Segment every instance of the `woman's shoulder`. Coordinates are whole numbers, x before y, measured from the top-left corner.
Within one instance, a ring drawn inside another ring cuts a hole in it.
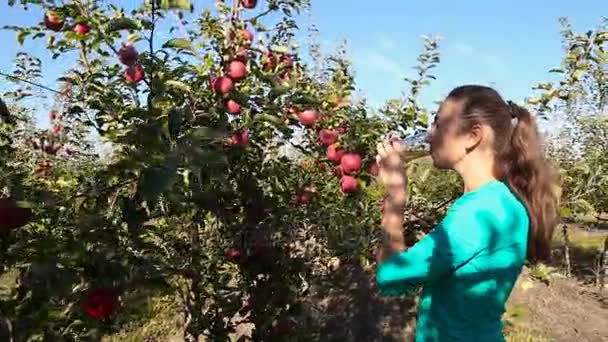
[[[448,215],[452,214],[463,213],[470,215],[477,216],[481,215],[486,216],[527,215],[526,210],[524,205],[510,189],[507,184],[501,181],[492,181],[471,192],[465,194],[456,200],[452,206],[448,211]]]

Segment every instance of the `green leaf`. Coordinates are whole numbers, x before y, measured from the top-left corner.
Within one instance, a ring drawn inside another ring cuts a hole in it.
[[[270,122],[276,126],[284,125],[285,124],[283,120],[278,117],[272,115],[261,113],[262,114],[258,114],[254,117],[254,121],[263,121]]]
[[[193,52],[195,52],[190,41],[186,39],[178,38],[174,38],[169,40],[163,44],[163,48],[171,48],[187,50]]]
[[[276,86],[272,87],[268,95],[269,99],[273,99],[285,94],[289,91],[289,87],[283,86]]]
[[[192,135],[193,138],[199,140],[209,140],[214,139],[225,136],[225,133],[222,131],[208,127],[198,127],[193,130]]]
[[[108,31],[130,30],[137,30],[141,29],[141,25],[140,22],[129,18],[123,17],[121,18],[115,18],[110,21],[108,25]]]
[[[158,0],[157,2],[162,9],[179,9],[192,11],[193,10],[193,6],[190,0]]]
[[[167,166],[152,167],[144,170],[139,180],[138,191],[146,200],[154,200],[172,184],[175,179],[175,177],[177,170],[177,164],[175,159],[170,158]]]
[[[294,98],[293,103],[296,104],[316,105],[322,104],[320,103],[322,102],[318,99],[312,96],[307,95],[304,95]]]
[[[23,43],[25,39],[30,33],[28,30],[21,30],[17,32],[17,36],[16,38],[20,45],[23,45]]]
[[[559,209],[559,215],[562,217],[570,217],[572,214],[572,210],[569,208],[563,207]]]
[[[132,33],[133,34],[129,34],[127,38],[127,41],[131,43],[135,43],[142,39],[141,38],[138,34]]]
[[[177,137],[181,129],[181,127],[183,120],[183,110],[174,108],[175,109],[170,110],[168,115],[169,119],[168,127],[170,136],[174,139]]]
[[[202,148],[197,146],[191,149],[189,154],[191,157],[194,164],[203,167],[213,165],[224,164],[228,163],[225,155],[215,150]]]
[[[170,88],[168,89],[173,89],[186,92],[191,92],[191,87],[181,81],[169,80],[165,82],[165,87]]]

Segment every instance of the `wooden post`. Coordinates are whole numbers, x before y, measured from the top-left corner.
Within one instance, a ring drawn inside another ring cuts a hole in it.
[[[570,278],[571,272],[571,263],[570,259],[569,248],[570,242],[568,232],[568,228],[566,224],[563,224],[562,228],[562,232],[564,240],[564,253],[566,272],[566,276]]]

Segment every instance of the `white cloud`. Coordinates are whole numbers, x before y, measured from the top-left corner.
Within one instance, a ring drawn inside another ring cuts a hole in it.
[[[465,55],[472,55],[476,52],[474,47],[468,44],[462,43],[458,43],[451,46],[451,48],[457,53]]]
[[[453,44],[446,49],[448,52],[448,57],[450,51],[463,56],[470,57],[473,61],[477,59],[480,62],[485,66],[490,68],[494,70],[503,71],[508,71],[508,65],[506,61],[500,56],[483,50],[475,47],[469,44],[460,42]]]
[[[379,72],[390,74],[401,77],[405,75],[404,70],[399,62],[386,55],[376,51],[371,50],[360,55],[356,54],[354,60],[357,65],[363,68]]]
[[[398,45],[397,41],[395,40],[391,37],[384,34],[381,34],[377,36],[377,43],[380,48],[384,50],[395,50]]]

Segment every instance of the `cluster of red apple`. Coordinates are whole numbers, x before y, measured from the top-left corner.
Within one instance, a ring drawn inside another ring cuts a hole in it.
[[[234,99],[230,98],[230,94],[234,89],[237,83],[244,80],[247,76],[248,49],[251,45],[255,35],[248,29],[239,30],[241,47],[234,56],[227,63],[224,69],[224,74],[210,79],[210,88],[222,99],[224,107],[227,113],[234,115],[241,115],[241,104]],[[231,135],[230,140],[227,144],[233,146],[244,146],[249,144],[249,131],[245,128],[236,131]],[[269,71],[276,68],[278,59],[272,52],[268,52],[262,59],[262,70]],[[280,56],[281,65],[284,67],[284,71],[278,76],[282,80],[287,80],[289,71],[293,68],[293,59],[287,55]],[[241,0],[241,4],[244,8],[251,9],[257,5],[257,0]]]
[[[119,53],[119,61],[127,67],[124,72],[124,76],[127,81],[132,84],[136,84],[143,80],[145,75],[142,67],[137,63],[138,53],[134,46],[129,43],[125,43],[121,48],[118,53]]]
[[[65,24],[63,18],[56,12],[51,10],[46,12],[43,21],[46,28],[56,32],[60,31],[64,28]],[[90,28],[87,23],[80,23],[75,24],[72,28],[73,31],[82,36],[89,34]]]
[[[340,183],[341,191],[345,193],[352,193],[358,190],[359,184],[355,176],[360,170],[362,166],[362,156],[356,152],[348,152],[339,147],[338,142],[340,135],[345,133],[345,128],[341,127],[336,129],[324,128],[319,131],[318,135],[320,143],[326,147],[326,159],[332,163],[337,165],[337,173],[341,178]],[[318,117],[317,111],[307,111],[298,114],[298,118],[305,126],[310,127],[314,126]],[[303,192],[296,196],[296,200],[301,205],[310,200],[310,195]],[[378,166],[374,161],[369,170],[370,174],[377,176],[379,172]],[[325,164],[320,164],[323,169]]]
[[[136,64],[138,53],[134,47],[130,44],[125,44],[119,51],[119,58],[122,64],[123,64],[127,67],[124,73],[124,76],[127,81],[132,84],[136,84],[143,80],[145,75],[142,67],[138,64]],[[57,32],[62,30],[65,25],[63,18],[55,11],[46,11],[44,18],[44,23],[47,29]],[[90,28],[87,23],[76,23],[73,27],[73,31],[82,36],[86,35],[90,32]]]

